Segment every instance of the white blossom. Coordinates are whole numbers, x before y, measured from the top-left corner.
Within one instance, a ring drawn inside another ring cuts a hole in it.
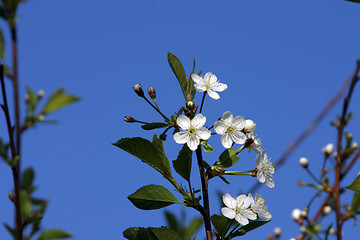
[[[230,148],[231,147],[233,142],[240,144],[244,144],[246,139],[246,138],[245,134],[241,132],[245,125],[245,119],[241,116],[237,116],[234,118],[231,112],[227,111],[228,112],[225,112],[220,120],[215,122],[214,127],[216,133],[220,135],[222,135],[221,140],[222,145],[226,148]]]
[[[282,233],[282,229],[280,227],[276,227],[274,230],[274,233],[276,237],[280,237]]]
[[[259,218],[260,218],[265,221],[266,221],[270,220],[272,216],[271,215],[268,211],[267,213],[267,207],[268,206],[264,205],[265,201],[261,196],[262,195],[256,194],[255,199],[256,200],[254,200],[251,193],[250,192],[248,196],[251,200],[251,210],[256,213],[258,214]]]
[[[259,182],[262,183],[266,182],[265,183],[268,187],[272,188],[275,186],[273,178],[273,174],[275,173],[275,169],[271,162],[269,160],[265,150],[258,154],[256,158],[257,177]]]
[[[323,208],[323,213],[324,215],[328,215],[332,210],[331,206],[328,205]]]
[[[210,72],[209,72],[205,74],[204,78],[201,77],[196,74],[192,74],[191,77],[195,83],[194,85],[197,91],[201,92],[205,92],[206,91],[210,97],[216,100],[220,98],[219,94],[216,92],[221,92],[227,89],[227,85],[219,82],[217,79],[216,75],[215,75]]]
[[[240,195],[235,199],[228,194],[224,194],[222,198],[224,203],[226,207],[223,207],[221,210],[222,214],[226,217],[230,219],[235,219],[239,224],[244,225],[245,225],[249,223],[249,219],[254,221],[257,217],[255,213],[249,209],[249,207],[251,203],[251,198],[245,195],[244,194]]]
[[[201,114],[197,114],[191,121],[187,116],[183,115],[182,115],[177,118],[177,125],[184,131],[182,131],[175,133],[173,137],[176,143],[182,144],[186,143],[188,147],[192,150],[196,150],[200,142],[200,139],[207,140],[211,135],[211,131],[204,127],[202,126],[204,125],[206,121],[206,117]]]

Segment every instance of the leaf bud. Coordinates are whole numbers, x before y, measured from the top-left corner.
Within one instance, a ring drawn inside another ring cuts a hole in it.
[[[154,88],[152,87],[151,86],[148,90],[148,93],[151,99],[155,99],[156,97],[156,92]]]
[[[171,122],[176,123],[177,121],[178,116],[174,115],[172,115],[171,118]]]
[[[282,233],[282,229],[278,227],[277,226],[274,230],[274,234],[278,239],[280,237]]]
[[[301,157],[299,160],[299,164],[304,168],[306,169],[308,166],[308,159],[304,157]]]
[[[332,210],[332,208],[328,205],[324,207],[323,210],[323,215],[325,216],[329,214]]]
[[[24,99],[26,103],[29,103],[30,101],[30,96],[27,94],[26,94]]]
[[[328,157],[333,153],[334,149],[334,145],[332,143],[328,143],[325,147],[322,148],[322,152],[324,153],[325,157]]]
[[[141,97],[144,97],[144,93],[142,88],[140,84],[135,84],[133,88],[136,94]]]
[[[10,191],[8,194],[9,199],[13,202],[15,202],[15,197],[14,193]]]
[[[43,122],[44,120],[44,115],[43,114],[39,114],[37,117],[38,121]]]
[[[37,94],[38,99],[40,99],[45,95],[45,91],[43,90],[39,90]]]
[[[301,210],[296,208],[296,209],[293,210],[291,215],[294,220],[296,221],[300,219],[301,217]]]
[[[133,123],[137,121],[133,118],[129,116],[125,116],[124,119],[124,121],[131,123]]]
[[[255,130],[256,126],[256,125],[252,120],[248,119],[245,121],[245,123],[244,132],[247,133],[253,132]]]

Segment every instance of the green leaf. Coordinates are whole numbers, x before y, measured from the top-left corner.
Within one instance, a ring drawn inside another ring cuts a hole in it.
[[[127,239],[132,240],[158,240],[158,238],[148,229],[146,228],[132,227],[127,229],[123,232],[123,236]]]
[[[2,29],[0,29],[0,59],[4,59],[5,53],[5,42]]]
[[[27,104],[27,110],[28,114],[33,115],[33,113],[37,105],[38,101],[37,95],[35,93],[31,88],[27,87],[27,94],[29,97],[29,102]]]
[[[58,239],[71,238],[72,236],[72,235],[63,230],[59,229],[49,229],[44,231],[38,236],[37,240],[45,240]]]
[[[211,221],[218,234],[222,237],[224,237],[225,236],[227,232],[226,232],[228,225],[228,219],[225,217],[220,215],[214,214],[210,217]]]
[[[173,166],[177,173],[190,183],[191,168],[192,166],[192,152],[188,147],[186,144],[184,144],[178,155],[177,159],[173,161]]]
[[[251,231],[257,228],[262,226],[267,223],[271,221],[254,221],[242,227],[238,230],[241,234],[242,235],[246,234],[246,233]]]
[[[239,159],[238,155],[237,157],[233,148],[228,148],[230,149],[226,149],[220,156],[218,160],[214,163],[213,167],[217,168],[218,167],[224,168],[228,168],[234,165]]]
[[[183,239],[178,233],[173,230],[169,229],[165,227],[155,228],[153,227],[149,227],[149,230],[158,238],[156,239],[163,240],[183,240]]]
[[[221,180],[227,184],[230,184],[230,182],[228,182],[226,178],[222,176],[219,176]]]
[[[330,224],[327,229],[325,233],[325,240],[328,240],[328,235],[330,234],[330,230],[331,230],[333,224]]]
[[[158,171],[163,175],[164,175],[170,172],[169,162],[164,153],[161,149],[162,143],[161,144],[155,139],[155,144],[145,139],[138,137],[134,138],[125,138],[121,139],[115,143],[113,145],[118,147],[138,158],[144,162],[148,164]]]
[[[51,95],[49,99],[45,105],[44,109],[42,111],[43,114],[47,114],[54,111],[58,110],[70,104],[79,100],[81,99],[71,94],[65,94],[63,88],[59,88]]]
[[[189,239],[199,230],[203,223],[203,221],[202,217],[195,217],[186,228],[185,231],[185,239]]]
[[[14,238],[15,239],[17,239],[17,231],[9,226],[7,223],[3,223],[4,226],[8,231]]]
[[[179,231],[179,224],[177,220],[177,219],[174,214],[168,211],[165,211],[165,216],[167,223],[168,227],[171,229],[172,229],[177,232]]]
[[[360,192],[360,176],[357,176],[355,180],[354,179],[353,183],[346,187],[345,188],[353,191],[357,191]]]
[[[208,153],[210,153],[214,151],[212,147],[211,146],[211,145],[204,143],[206,144],[202,144],[203,146],[203,150]]]
[[[128,196],[128,198],[136,207],[140,209],[147,210],[159,209],[170,205],[176,203],[180,203],[174,196],[171,192],[164,187],[159,185],[147,185],[142,187],[132,194]]]
[[[34,173],[33,169],[30,167],[25,170],[24,170],[22,179],[21,188],[25,190],[26,192],[31,193],[35,188],[33,187]]]
[[[163,164],[166,170],[166,174],[167,173],[171,174],[171,170],[169,161],[164,151],[163,145],[163,141],[158,138],[156,134],[154,134],[153,138],[152,143],[158,151],[159,154],[161,158]]]
[[[182,92],[186,100],[186,89],[187,83],[186,74],[183,66],[180,60],[174,55],[169,52],[168,55],[168,61],[170,66],[176,77],[177,78],[182,90]]]
[[[20,192],[20,196],[21,214],[23,219],[26,219],[30,216],[31,212],[31,207],[32,205],[30,196],[25,190],[21,190]]]
[[[153,122],[155,123],[150,123],[142,125],[141,128],[143,128],[145,130],[151,130],[160,128],[164,128],[168,126],[169,126],[169,124],[160,122]]]
[[[352,211],[355,213],[360,207],[360,192],[356,192],[358,191],[354,192],[354,194],[352,200]]]
[[[351,2],[360,3],[360,0],[345,0]]]

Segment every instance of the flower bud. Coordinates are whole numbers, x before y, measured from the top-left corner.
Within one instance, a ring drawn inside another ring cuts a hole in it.
[[[304,186],[305,184],[305,182],[301,180],[300,180],[297,182],[298,186]]]
[[[358,148],[358,143],[356,142],[354,142],[351,144],[351,148],[354,149]]]
[[[326,205],[323,209],[323,215],[328,215],[332,210],[332,208],[331,207],[327,205],[327,207]]]
[[[329,234],[336,234],[336,231],[332,228],[329,229]]]
[[[9,199],[13,202],[15,202],[15,197],[14,193],[10,191],[8,194]]]
[[[300,228],[300,232],[302,233],[306,233],[307,232],[307,228],[306,227],[302,225]]]
[[[301,210],[299,209],[295,209],[293,210],[291,215],[294,220],[296,221],[300,219],[301,217]]]
[[[129,116],[125,116],[124,119],[126,122],[133,123],[136,121],[135,119]]]
[[[304,157],[303,157],[299,159],[299,163],[303,168],[307,168],[308,166],[308,159]]]
[[[148,93],[151,99],[155,99],[156,97],[156,92],[154,88],[152,87],[151,86],[148,90]]]
[[[188,108],[192,111],[195,107],[195,103],[192,101],[188,101],[187,104],[187,108]]]
[[[333,153],[334,149],[334,145],[332,143],[328,143],[325,147],[322,148],[322,151],[325,155],[327,157],[331,154]]]
[[[281,236],[282,232],[281,228],[277,227],[274,229],[274,235],[278,238]]]
[[[45,94],[44,90],[39,90],[37,95],[38,99],[41,99]]]
[[[301,212],[301,216],[302,218],[306,218],[308,215],[308,208],[304,208]]]
[[[26,94],[24,99],[26,103],[29,103],[30,101],[30,96],[27,94]]]
[[[256,124],[251,120],[249,119],[245,121],[245,125],[244,130],[245,133],[249,133],[254,131],[256,127]]]
[[[136,84],[133,88],[136,94],[141,97],[144,97],[144,93],[142,88],[140,84]]]

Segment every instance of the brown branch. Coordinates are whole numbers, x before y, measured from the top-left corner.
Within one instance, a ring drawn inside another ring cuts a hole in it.
[[[335,105],[338,101],[340,101],[343,96],[351,83],[352,77],[351,77],[347,79],[346,80],[342,86],[336,94],[334,95],[323,109],[308,126],[295,140],[294,142],[290,143],[288,147],[285,151],[275,163],[276,168],[278,169],[285,163],[288,158],[296,148],[298,148],[300,145],[308,136],[319,124],[326,116]],[[252,187],[249,192],[255,192],[257,188],[258,188],[262,185],[258,182],[252,186]]]
[[[212,240],[212,233],[210,215],[209,203],[208,188],[208,180],[209,180],[204,168],[203,164],[202,151],[201,146],[200,144],[196,150],[196,155],[197,157],[200,174],[201,181],[202,185],[203,201],[203,209],[199,212],[202,214],[204,221],[206,233],[206,239],[208,240]]]

